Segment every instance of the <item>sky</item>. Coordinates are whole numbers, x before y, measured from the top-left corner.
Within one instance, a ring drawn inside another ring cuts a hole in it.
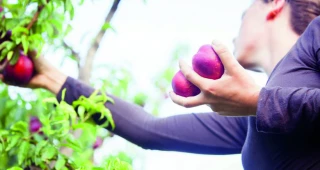
[[[241,22],[241,14],[250,4],[250,0],[167,0],[149,0],[145,3],[141,0],[122,0],[118,10],[113,19],[111,24],[116,31],[108,31],[101,44],[95,60],[95,66],[105,63],[117,65],[125,65],[133,70],[133,74],[138,83],[137,86],[144,89],[146,93],[152,93],[152,77],[164,68],[172,56],[173,51],[180,45],[184,45],[189,47],[189,52],[184,56],[180,56],[191,64],[191,58],[201,45],[211,43],[212,39],[217,39],[226,44],[231,51],[233,51],[232,39],[237,35]],[[120,137],[115,137],[114,139],[105,141],[103,147],[97,150],[95,154],[95,161],[100,162],[104,156],[122,150],[141,158],[144,162],[137,160],[134,163],[135,170],[175,170],[179,169],[188,170],[200,169],[205,170],[213,169],[218,170],[242,170],[241,155],[217,156],[192,154],[173,152],[153,151],[143,150],[133,146]],[[105,16],[111,5],[112,0],[94,0],[90,1],[86,1],[84,5],[76,10],[76,17],[73,24],[74,29],[67,38],[67,42],[83,54],[87,49],[90,39],[99,29]],[[160,108],[160,116],[168,116],[176,114],[181,114],[193,112],[210,111],[206,106],[187,109],[173,104],[169,98]],[[67,74],[75,78],[78,74],[76,66],[73,62],[68,61],[60,68]],[[252,73],[258,83],[263,85],[266,80],[266,76]],[[57,59],[52,62],[58,66],[61,55],[58,51],[49,55]],[[87,37],[83,39],[82,34],[87,33]],[[99,75],[104,73],[98,72],[92,73]],[[176,68],[178,72],[178,62]]]

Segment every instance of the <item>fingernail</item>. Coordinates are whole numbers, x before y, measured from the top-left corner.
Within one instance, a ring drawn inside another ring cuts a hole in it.
[[[216,39],[214,39],[213,41],[212,39],[212,45],[214,46],[216,46],[222,43],[218,40]]]

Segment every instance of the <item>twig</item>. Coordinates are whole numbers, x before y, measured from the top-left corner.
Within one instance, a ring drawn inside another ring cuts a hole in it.
[[[78,53],[64,41],[63,42],[63,46],[71,51],[71,53],[76,59],[78,70],[80,67],[80,58]]]
[[[63,46],[71,51],[72,55],[74,55],[78,61],[79,60],[81,59],[78,57],[78,53],[64,41],[63,42]]]
[[[93,65],[93,61],[96,53],[99,47],[99,45],[102,39],[105,34],[106,30],[102,29],[101,29],[97,35],[95,36],[94,41],[90,48],[89,49],[85,58],[85,62],[83,67],[80,68],[79,75],[79,79],[88,84],[90,84],[90,79]],[[121,1],[122,0],[114,0],[111,8],[104,22],[105,23],[110,23],[113,17],[116,12]]]
[[[44,7],[43,5],[42,5],[38,7],[37,11],[33,17],[30,23],[28,24],[27,28],[29,31],[37,20],[40,14]],[[46,1],[48,2],[49,0]]]
[[[9,62],[8,60],[5,60],[4,63],[3,62],[0,66],[0,72],[2,72],[5,68]]]

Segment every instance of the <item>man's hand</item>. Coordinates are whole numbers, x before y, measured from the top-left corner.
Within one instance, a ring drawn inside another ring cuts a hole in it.
[[[36,73],[27,85],[22,87],[35,88],[44,88],[50,91],[55,94],[57,94],[65,81],[68,77],[65,75],[52,65],[42,56],[38,57],[40,58],[35,58],[36,54],[37,55],[35,51],[33,51],[28,53],[28,56],[32,58],[34,66]],[[12,85],[5,82],[5,81],[2,74],[0,74],[0,79],[9,85]]]
[[[253,79],[246,71],[237,61],[233,56],[223,44],[217,42],[213,42],[212,46],[219,56],[225,68],[225,72],[223,76],[219,79],[215,80],[204,78],[199,75],[189,66],[184,62],[180,60],[180,68],[182,72],[188,80],[201,89],[201,93],[199,95],[192,97],[184,97],[176,95],[174,92],[170,92],[170,96],[174,103],[186,107],[193,107],[201,105],[206,104],[214,111],[221,115],[228,116],[255,116],[256,114],[257,106],[259,95],[261,88],[255,83]]]

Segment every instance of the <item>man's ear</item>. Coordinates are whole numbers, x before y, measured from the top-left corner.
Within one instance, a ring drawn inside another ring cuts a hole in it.
[[[268,20],[272,20],[275,19],[282,10],[285,4],[285,0],[275,0],[269,3],[273,3],[271,4],[271,8],[267,15],[266,19]]]

